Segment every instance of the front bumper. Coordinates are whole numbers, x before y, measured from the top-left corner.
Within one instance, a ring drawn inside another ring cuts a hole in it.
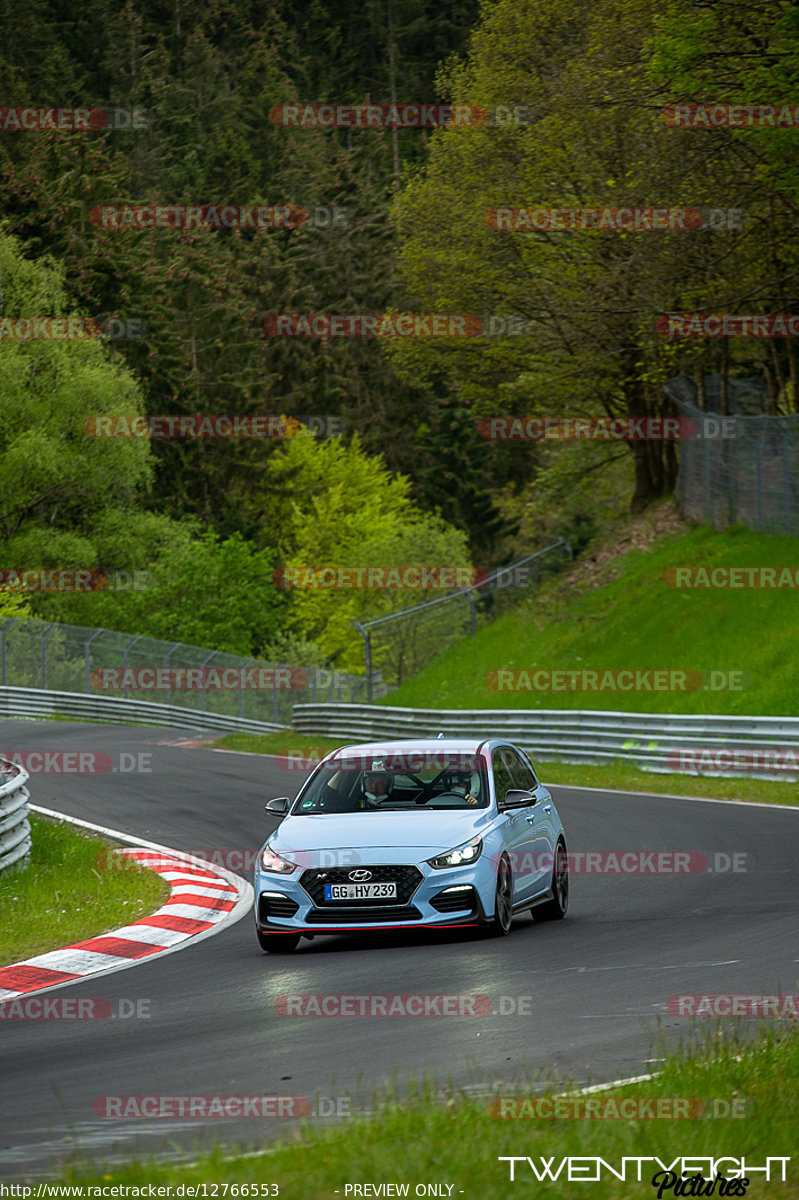
[[[313,870],[298,873],[298,879],[255,870],[254,880],[256,925],[260,931],[296,933],[310,935],[412,928],[443,928],[484,925],[487,921],[485,895],[493,899],[495,880],[487,865],[478,860],[474,866],[436,870],[424,864],[372,867],[389,879],[393,874],[406,880],[406,887],[398,886],[396,899],[389,901],[328,901],[324,899],[324,880],[318,880],[320,872]]]

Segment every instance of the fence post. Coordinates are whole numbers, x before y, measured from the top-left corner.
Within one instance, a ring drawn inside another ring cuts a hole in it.
[[[42,690],[47,690],[47,655],[46,642],[49,635],[55,627],[57,623],[54,622],[49,625],[47,629],[43,632],[41,642],[41,670]]]
[[[100,628],[95,630],[91,637],[86,640],[84,644],[85,668],[85,682],[84,691],[87,695],[91,693],[91,653],[90,648],[91,644],[104,630]]]
[[[123,679],[126,679],[128,668],[128,654],[131,647],[141,640],[144,635],[137,635],[124,647],[123,654]],[[124,691],[126,699],[127,699],[130,690],[126,681]]]
[[[795,527],[792,519],[790,497],[790,475],[787,450],[787,436],[780,440],[781,450],[782,484],[783,502],[783,531],[795,536]]]
[[[170,649],[165,653],[163,662],[165,671],[168,671],[168,663],[171,656],[182,643],[173,643]],[[165,704],[170,704],[172,691],[171,687],[168,686],[163,689]],[[169,679],[168,673],[166,678]]]
[[[365,662],[367,689],[367,703],[372,704],[372,681],[371,658],[371,632],[358,622],[353,622],[354,626],[362,636],[364,640],[365,654]]]
[[[207,687],[203,686],[201,689],[201,695],[202,699],[201,706],[201,710],[203,713],[207,712]],[[214,656],[215,657],[218,651],[214,650],[201,662],[200,669],[202,672]]]
[[[763,516],[763,453],[765,437],[765,431],[761,424],[757,444],[755,473],[756,485],[756,528],[761,531],[764,527]]]
[[[244,666],[239,668],[238,710],[238,715],[240,719],[243,718],[243,674],[249,664],[255,661],[251,656],[245,661]]]
[[[2,686],[6,686],[7,682],[6,647],[6,635],[7,631],[14,623],[18,622],[19,618],[12,618],[4,624],[0,637],[0,641],[2,657]]]

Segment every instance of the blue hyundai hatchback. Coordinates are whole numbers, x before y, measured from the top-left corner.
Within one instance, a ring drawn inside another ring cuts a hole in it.
[[[441,739],[390,741],[342,747],[322,760],[292,802],[287,798],[271,799],[265,809],[284,818],[260,850],[254,875],[256,933],[262,949],[271,953],[293,951],[302,937],[413,928],[487,927],[498,936],[509,933],[514,916],[529,909],[537,920],[562,919],[568,907],[569,881],[565,832],[550,793],[539,781],[530,761],[521,750],[501,739]]]

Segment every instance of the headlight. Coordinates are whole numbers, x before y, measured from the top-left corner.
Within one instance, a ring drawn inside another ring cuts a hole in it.
[[[476,837],[450,851],[426,861],[428,865],[437,869],[441,869],[471,864],[479,858],[482,850],[482,838]]]
[[[276,873],[292,873],[296,868],[296,864],[288,860],[283,858],[267,846],[262,851],[260,857],[261,866],[264,871]]]

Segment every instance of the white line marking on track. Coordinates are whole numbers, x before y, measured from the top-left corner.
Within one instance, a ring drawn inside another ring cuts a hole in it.
[[[666,793],[652,793],[640,791],[627,791],[609,787],[602,788],[562,783],[548,783],[542,780],[543,785],[548,788],[566,789],[623,796],[634,796],[655,799],[681,800],[730,806],[749,807],[760,809],[766,808],[778,811],[788,811],[799,812],[799,806],[784,805],[759,802],[744,801],[679,795]]]

